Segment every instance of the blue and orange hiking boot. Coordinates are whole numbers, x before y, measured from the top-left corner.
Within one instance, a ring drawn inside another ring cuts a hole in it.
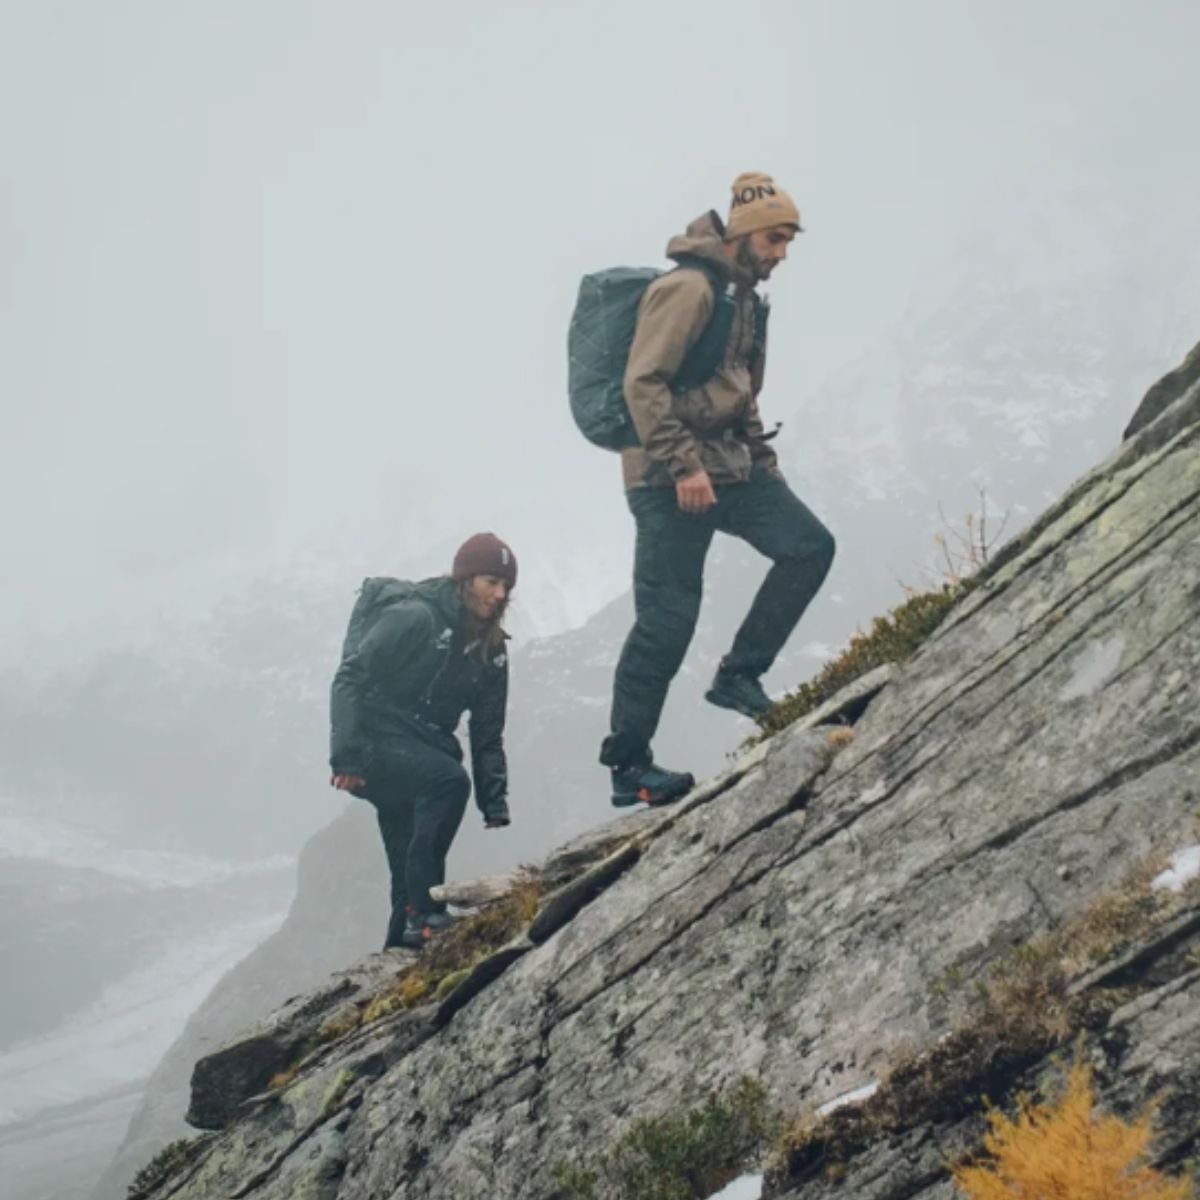
[[[410,911],[407,916],[404,930],[400,938],[400,944],[411,949],[422,949],[436,936],[450,927],[458,919],[445,912],[436,911],[430,912]]]
[[[773,706],[773,702],[762,687],[757,677],[749,674],[729,672],[723,669],[718,669],[705,698],[708,702],[720,707],[735,711],[755,720]]]
[[[628,807],[641,803],[654,807],[671,803],[686,794],[694,785],[694,777],[691,773],[670,771],[652,763],[647,765],[611,769],[612,781],[612,804],[616,807]]]

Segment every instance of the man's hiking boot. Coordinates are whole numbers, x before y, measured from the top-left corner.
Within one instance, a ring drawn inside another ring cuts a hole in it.
[[[753,719],[760,716],[773,706],[773,702],[763,689],[758,679],[752,675],[729,672],[719,668],[705,697],[708,702],[720,707],[733,710]]]
[[[420,949],[427,945],[432,939],[450,927],[457,919],[446,912],[410,912],[407,917],[404,930],[400,940],[401,945],[413,949]]]
[[[612,769],[612,804],[616,807],[629,807],[639,803],[655,806],[668,804],[682,797],[694,786],[694,777],[691,773],[670,771],[653,764]]]

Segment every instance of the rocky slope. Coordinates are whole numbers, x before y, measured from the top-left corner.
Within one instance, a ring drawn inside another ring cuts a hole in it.
[[[682,1109],[705,1090],[748,1074],[760,1079],[777,1106],[800,1115],[883,1077],[900,1059],[935,1050],[965,1017],[939,980],[977,977],[1021,946],[1053,930],[1195,841],[1200,773],[1200,385],[1190,384],[1162,414],[1068,492],[1003,553],[984,580],[866,709],[847,748],[825,728],[792,727],[671,811],[641,818],[625,843],[586,875],[548,898],[527,934],[432,1004],[395,1009],[319,1046],[270,1091],[244,1099],[225,1084],[223,1128],[153,1194],[157,1197],[553,1197],[555,1168],[609,1145],[636,1117]],[[1129,1105],[1165,1090],[1171,1122],[1158,1153],[1176,1163],[1200,1148],[1198,975],[1194,884],[1171,926],[1098,969],[1103,980],[1125,979],[1127,1004],[1093,1014],[1093,1037],[1110,1048],[1108,1096]],[[933,1128],[954,1128],[954,1115],[922,1130],[914,1107],[911,1139],[861,1137],[850,1155],[854,1196],[950,1195]],[[771,1177],[773,1194],[819,1194],[829,1178],[807,1179],[803,1160]],[[198,1082],[232,1057],[229,1049],[197,1067]]]
[[[943,512],[956,526],[978,501],[974,482],[986,483],[993,510],[1013,507],[1010,534],[1118,437],[1134,395],[1177,350],[1200,293],[1200,258],[1187,231],[1195,205],[1181,196],[1179,221],[1137,222],[1101,203],[1046,217],[1039,188],[1035,211],[1018,222],[985,214],[976,240],[952,252],[945,269],[931,269],[917,305],[878,347],[790,415],[788,354],[803,351],[781,328],[766,399],[770,415],[787,417],[779,448],[797,491],[831,524],[841,547],[833,573],[767,685],[778,690],[814,673],[829,650],[900,597],[899,582],[921,585]],[[152,624],[139,651],[118,652],[37,686],[17,676],[0,678],[0,749],[13,785],[42,811],[64,804],[76,816],[132,839],[150,837],[231,855],[288,851],[330,817],[329,794],[323,783],[327,680],[355,577],[371,567],[318,557],[306,569],[295,563],[244,585],[202,626]],[[573,632],[516,645],[510,735],[517,823],[507,836],[485,836],[469,821],[454,850],[454,871],[491,870],[542,854],[605,813],[604,777],[594,760],[605,727],[612,669],[630,618],[625,596]],[[657,749],[664,761],[713,772],[747,727],[702,703],[703,688],[763,570],[757,555],[719,541],[699,634],[671,697]],[[551,597],[535,595],[538,571],[558,570],[564,617],[624,586],[613,545],[587,537],[586,566],[570,571],[562,531],[539,533],[518,601],[519,617],[537,616]],[[183,1109],[178,1071],[174,1093],[148,1093],[146,1108]],[[1012,268],[1030,257],[1020,243],[1036,231],[1040,275]],[[365,908],[358,946],[376,940],[379,913]],[[445,560],[445,548],[396,570],[420,573]],[[614,509],[611,527],[623,547],[630,536],[625,516]],[[254,1015],[249,968],[238,975],[247,989],[243,1023]],[[132,757],[148,766],[135,782],[125,768]],[[802,312],[787,316],[788,330],[803,328]],[[177,1058],[202,1052],[185,1039]],[[312,976],[297,975],[290,990],[306,987]],[[130,1134],[138,1142],[146,1134],[137,1118]],[[231,993],[220,1004],[232,1021]],[[53,750],[71,744],[68,761]]]

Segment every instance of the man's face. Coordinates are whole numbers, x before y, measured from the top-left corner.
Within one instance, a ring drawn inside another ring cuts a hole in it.
[[[737,262],[758,281],[766,281],[777,266],[786,259],[788,249],[795,236],[795,231],[791,225],[781,225],[751,233],[740,240],[737,246]]]
[[[492,575],[475,575],[468,580],[463,591],[464,603],[472,615],[480,621],[490,621],[501,613],[506,603],[508,595],[508,584],[502,579]]]

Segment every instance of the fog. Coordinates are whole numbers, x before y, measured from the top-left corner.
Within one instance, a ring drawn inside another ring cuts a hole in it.
[[[730,181],[742,170],[768,170],[797,199],[807,227],[771,284],[772,340],[763,408],[792,484],[839,536],[839,560],[772,681],[789,687],[920,574],[941,510],[956,514],[982,481],[1011,516],[1010,534],[1115,444],[1143,389],[1200,336],[1200,161],[1194,153],[1199,8],[1190,0],[844,0],[733,4],[580,2],[85,4],[0,4],[0,507],[0,924],[9,966],[22,976],[0,1005],[0,1148],[22,1200],[76,1200],[110,1161],[149,1071],[215,981],[283,918],[298,846],[341,809],[326,787],[326,687],[354,587],[364,574],[439,572],[466,534],[492,528],[513,543],[522,566],[514,610],[513,827],[500,838],[465,828],[451,866],[459,874],[527,861],[559,835],[609,817],[595,752],[625,615],[633,535],[616,458],[584,443],[566,408],[566,329],[580,275],[614,264],[660,264],[667,239],[706,208],[726,209]],[[717,764],[748,730],[698,703],[699,688],[758,575],[718,555],[692,661],[672,696],[661,743],[702,772]],[[142,1141],[96,1198],[119,1194]]]
[[[772,288],[777,317],[766,408],[789,409],[895,320],[927,264],[982,199],[1017,187],[1044,160],[1086,143],[1120,154],[1191,144],[1187,90],[1198,17],[1188,3],[906,3],[670,4],[355,4],[335,12],[320,3],[6,5],[0,49],[0,117],[5,163],[3,338],[3,657],[73,655],[164,608],[202,611],[241,575],[308,555],[321,561],[416,555],[430,542],[493,526],[517,543],[532,581],[568,559],[586,573],[588,539],[628,544],[615,462],[579,440],[565,412],[564,330],[580,273],[616,262],[659,262],[667,237],[708,206],[725,207],[729,181],[740,169],[768,169],[797,196],[809,230]],[[1137,194],[1163,185],[1136,174],[1120,182]],[[598,594],[619,591],[621,576],[597,582]]]

